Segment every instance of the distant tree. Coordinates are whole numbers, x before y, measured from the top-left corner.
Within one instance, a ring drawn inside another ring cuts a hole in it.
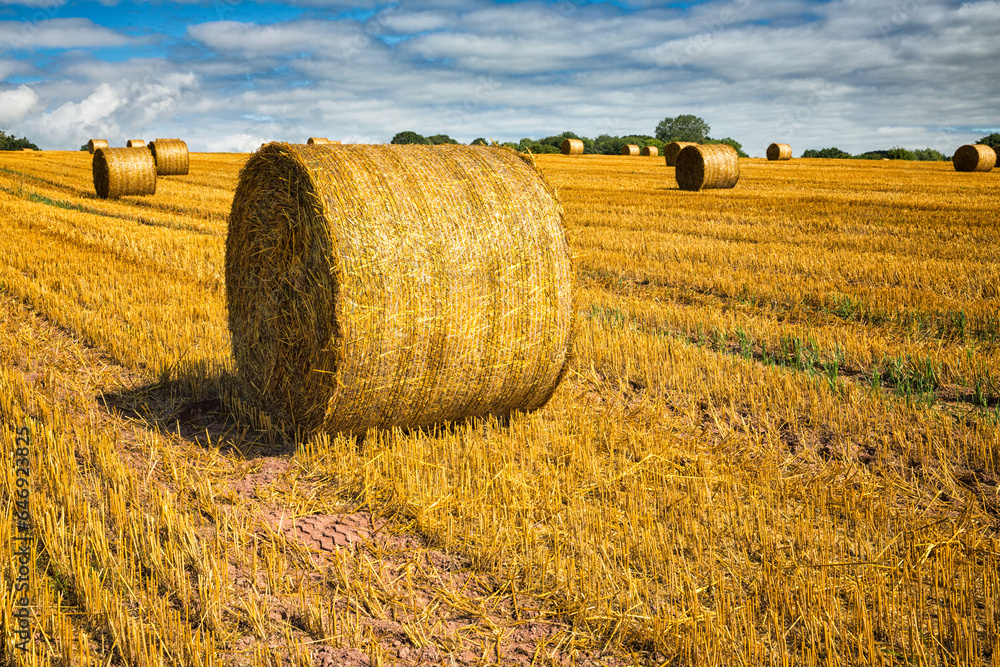
[[[83,144],[80,148],[79,150],[81,151],[85,151],[89,152],[89,147],[87,144]]]
[[[848,153],[838,148],[834,147],[819,149],[821,150],[811,149],[804,151],[801,157],[806,158],[820,158],[843,159],[847,159],[853,157]]]
[[[12,135],[8,135],[4,132],[0,130],[0,150],[15,151],[25,148],[30,148],[34,150],[39,150],[37,145],[36,145],[25,137],[19,139]]]
[[[883,150],[874,150],[865,152],[855,156],[855,159],[875,160],[888,159],[890,158],[889,150]]]
[[[993,133],[983,137],[976,143],[981,144],[988,145],[992,147],[1000,147],[1000,133]]]
[[[413,131],[404,131],[396,134],[392,139],[390,143],[395,144],[429,144],[430,142],[427,138]]]
[[[916,158],[913,151],[897,146],[895,146],[887,151],[887,157],[894,160],[915,160]]]
[[[658,123],[655,130],[655,137],[665,144],[677,141],[684,141],[700,143],[704,143],[710,132],[710,126],[701,118],[687,113],[673,118],[668,117]]]
[[[487,146],[492,145],[486,138],[480,137],[473,140],[469,145],[478,145]]]
[[[431,144],[437,145],[446,144],[458,144],[458,142],[449,136],[445,134],[437,134],[426,138],[426,141]]]
[[[946,161],[950,159],[939,151],[928,147],[924,149],[919,149],[912,151],[915,160],[922,161]]]
[[[729,137],[724,137],[726,138],[718,139],[706,138],[704,143],[709,144],[726,144],[731,146],[736,150],[739,157],[750,157],[743,149],[741,143]]]

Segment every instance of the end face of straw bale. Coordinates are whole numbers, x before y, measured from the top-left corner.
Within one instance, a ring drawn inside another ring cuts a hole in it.
[[[659,155],[659,150],[657,146],[646,145],[641,150],[641,155],[644,156],[654,156],[654,157]]]
[[[981,144],[964,145],[957,149],[953,157],[953,165],[956,171],[965,172],[989,172],[996,166],[997,154],[992,147]]]
[[[770,161],[777,161],[790,160],[792,157],[792,150],[790,144],[777,143],[773,143],[768,146],[766,153],[767,159]]]
[[[562,143],[561,148],[561,152],[566,155],[581,155],[584,151],[584,146],[583,141],[578,139],[566,138]]]
[[[293,145],[273,142],[253,154],[242,169],[233,202],[226,245],[226,289],[234,356],[249,401],[302,428],[360,434],[371,428],[414,428],[476,416],[539,408],[548,400],[563,375],[569,358],[573,316],[570,261],[560,209],[538,173],[512,150],[485,147],[396,145]]]
[[[109,143],[107,140],[97,139],[90,139],[87,144],[88,150],[93,155],[97,149],[101,148],[105,148],[109,147]]]
[[[671,142],[664,147],[664,155],[666,166],[675,166],[677,157],[682,149],[688,146],[697,145],[695,142]]]
[[[156,183],[156,167],[150,152],[144,148],[129,148],[99,148],[94,154],[92,165],[93,180],[96,194],[101,198],[114,198],[130,195],[155,195]]]
[[[640,152],[639,146],[634,144],[628,144],[623,146],[621,150],[621,155],[632,156],[639,156]]]
[[[675,176],[680,189],[694,191],[704,189],[727,189],[735,186],[739,178],[739,163],[737,151],[727,144],[711,144],[709,145],[691,145],[682,149],[677,158],[675,168]]]
[[[159,138],[149,143],[148,147],[156,164],[156,173],[161,176],[176,175],[187,175],[189,171],[189,155],[186,143],[179,139],[164,139]]]
[[[332,141],[326,138],[320,137],[310,137],[307,141],[307,145],[339,145],[342,143],[339,141]]]
[[[146,146],[144,140],[128,140],[126,145],[127,147],[142,148]]]

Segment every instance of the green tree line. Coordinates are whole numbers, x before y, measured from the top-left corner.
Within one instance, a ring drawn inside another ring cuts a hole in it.
[[[0,150],[15,151],[28,148],[35,150],[39,150],[37,145],[33,143],[25,137],[17,138],[13,135],[9,135],[0,129]]]

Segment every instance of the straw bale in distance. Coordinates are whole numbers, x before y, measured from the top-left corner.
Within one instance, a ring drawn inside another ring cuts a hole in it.
[[[93,155],[97,149],[101,148],[105,148],[109,147],[109,143],[107,140],[97,139],[90,139],[87,144],[88,150]]]
[[[664,155],[666,166],[675,166],[677,157],[681,150],[686,147],[692,145],[698,145],[694,142],[672,142],[664,147]]]
[[[649,145],[646,145],[641,150],[641,156],[658,156],[659,152],[658,147]]]
[[[584,148],[583,140],[567,138],[562,143],[561,148],[561,152],[566,155],[579,155],[583,154]]]
[[[631,156],[639,156],[640,152],[639,146],[633,144],[629,144],[622,147],[621,152],[622,155]]]
[[[155,161],[157,175],[187,175],[189,171],[189,155],[186,143],[179,139],[164,139],[159,138],[149,143],[148,147]]]
[[[766,156],[769,161],[779,161],[790,160],[792,157],[792,150],[790,144],[776,143],[771,143],[766,150]]]
[[[739,180],[739,164],[737,151],[727,144],[712,144],[708,145],[690,145],[681,150],[675,165],[675,176],[680,189],[694,191],[705,189],[725,189],[734,187]]]
[[[92,165],[93,180],[96,194],[101,198],[115,198],[127,195],[155,195],[156,183],[156,166],[150,152],[144,148],[126,148],[99,148],[94,154]]]
[[[553,393],[568,364],[572,330],[572,271],[560,208],[539,174],[515,152],[500,148],[442,145],[292,145],[274,142],[251,155],[241,172],[230,213],[225,265],[229,323],[235,360],[248,400],[284,420],[309,429],[360,434],[371,428],[413,428],[476,416],[541,408]]]
[[[964,145],[957,149],[953,157],[953,165],[956,171],[965,172],[989,172],[996,166],[997,154],[990,146],[979,144],[975,145]]]
[[[307,141],[307,145],[325,145],[330,144],[335,145],[339,145],[342,143],[339,141],[332,141],[326,138],[318,137],[310,137]]]
[[[142,148],[146,146],[144,140],[128,140],[126,144],[127,147]]]

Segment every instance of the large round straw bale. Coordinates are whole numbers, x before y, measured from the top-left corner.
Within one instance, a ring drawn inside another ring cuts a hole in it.
[[[338,145],[342,143],[339,141],[332,141],[326,138],[318,137],[310,137],[307,141],[307,145],[324,145],[329,144]]]
[[[739,166],[738,155],[735,149],[725,144],[712,144],[708,145],[691,145],[686,147],[678,154],[675,166],[675,176],[680,189],[694,191],[705,189],[724,189],[734,187],[739,179]]]
[[[789,144],[773,143],[768,146],[766,153],[768,161],[777,161],[790,160],[792,157],[792,150]]]
[[[109,143],[107,140],[97,139],[90,139],[87,144],[88,150],[93,155],[97,149],[101,148],[105,148],[109,147]]]
[[[648,145],[641,148],[641,156],[658,156],[659,151],[657,146]]]
[[[187,175],[189,171],[189,155],[186,143],[179,139],[164,139],[159,138],[149,143],[148,147],[155,161],[157,175]]]
[[[621,152],[622,155],[631,156],[639,156],[640,152],[639,146],[634,144],[627,144],[622,147]]]
[[[696,142],[671,142],[664,147],[664,155],[666,166],[675,166],[677,157],[681,150],[687,146],[696,145]]]
[[[128,140],[126,144],[127,147],[144,148],[145,144],[144,140]]]
[[[127,195],[155,195],[156,183],[156,166],[150,152],[144,148],[129,148],[100,148],[93,154],[92,169],[95,192],[99,198],[114,198]]]
[[[310,429],[360,434],[371,428],[412,428],[477,416],[540,408],[551,397],[567,366],[572,332],[571,265],[559,204],[534,168],[509,149],[447,145],[293,145],[274,142],[253,153],[241,171],[230,214],[225,263],[227,299],[233,350],[242,385],[251,402],[287,422]]]
[[[990,146],[979,144],[974,145],[964,145],[957,149],[953,157],[953,165],[956,171],[965,172],[987,172],[993,169],[997,161],[997,153]]]
[[[584,145],[582,140],[577,139],[567,138],[562,142],[561,149],[561,153],[568,155],[579,155],[584,153]]]

